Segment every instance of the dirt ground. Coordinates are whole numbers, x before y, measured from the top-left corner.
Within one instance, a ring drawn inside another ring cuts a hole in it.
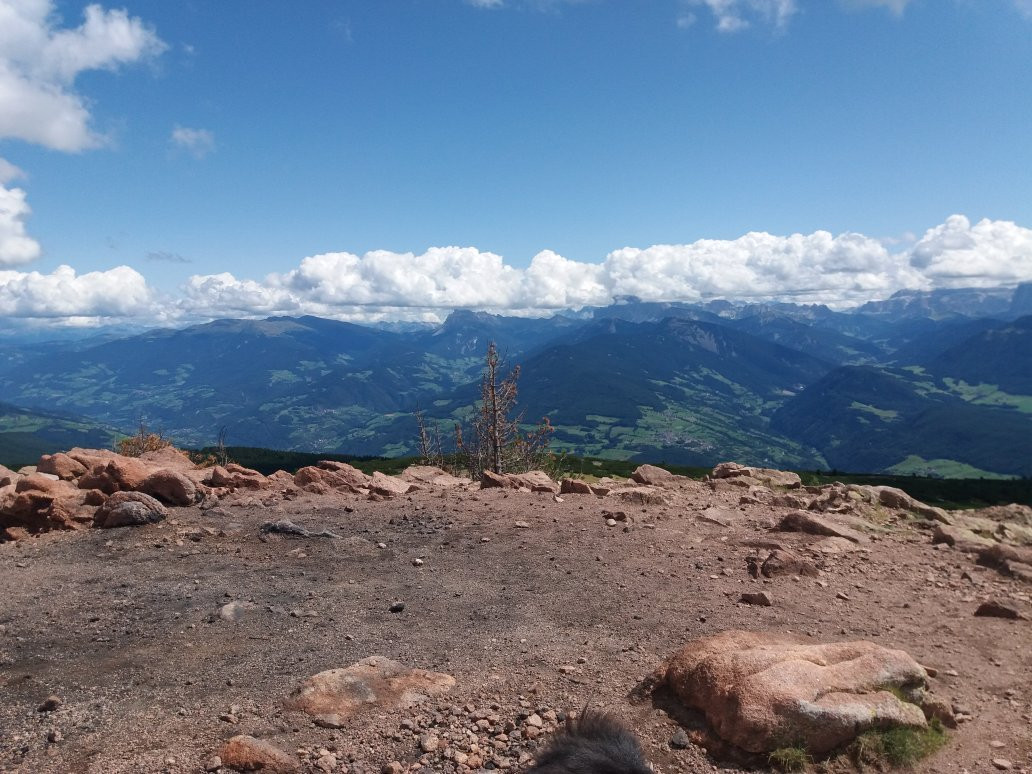
[[[786,509],[738,503],[738,495],[693,484],[666,506],[632,506],[588,495],[553,496],[509,491],[425,491],[378,503],[353,496],[313,496],[263,506],[251,495],[232,496],[213,509],[177,508],[170,521],[146,527],[54,533],[0,546],[0,771],[34,773],[200,772],[209,767],[222,742],[237,733],[260,737],[301,758],[302,771],[377,772],[392,761],[424,771],[454,771],[454,764],[424,755],[419,739],[427,730],[468,732],[490,743],[500,728],[520,728],[530,712],[544,717],[546,730],[587,703],[615,711],[638,735],[657,772],[739,771],[693,744],[677,750],[670,743],[679,726],[661,707],[629,703],[627,695],[664,657],[692,638],[733,628],[795,632],[823,641],[866,639],[906,651],[938,673],[932,689],[973,717],[953,732],[946,748],[917,767],[922,772],[994,772],[992,759],[1007,758],[1016,770],[1032,770],[1032,622],[972,616],[979,602],[992,596],[1028,607],[1030,586],[978,566],[956,550],[931,544],[928,532],[904,524],[875,538],[862,551],[817,557],[822,577],[751,579],[745,562],[759,539],[804,548],[817,537],[768,531]],[[373,711],[338,729],[322,728],[282,703],[308,676],[372,655],[454,675],[458,684],[450,694],[409,710]],[[509,737],[484,755],[484,767],[520,769],[539,742]],[[333,530],[341,539],[260,535],[260,524],[285,517],[311,530]],[[712,504],[735,510],[727,527],[698,518]],[[738,603],[741,592],[763,589],[772,595],[770,608]],[[253,602],[236,621],[222,620],[219,609],[230,601]],[[64,701],[54,712],[37,711],[50,694]],[[617,509],[630,520],[606,525]]]

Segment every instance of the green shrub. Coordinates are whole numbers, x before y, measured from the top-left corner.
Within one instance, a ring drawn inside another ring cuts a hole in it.
[[[781,747],[771,752],[768,757],[769,764],[781,771],[790,772],[797,772],[804,771],[810,762],[810,758],[805,749],[799,746],[793,746],[789,747]]]
[[[857,763],[880,763],[884,762],[896,767],[907,767],[935,752],[943,746],[947,740],[946,730],[938,719],[933,719],[924,730],[902,727],[868,732],[858,737],[851,747],[852,756]]]

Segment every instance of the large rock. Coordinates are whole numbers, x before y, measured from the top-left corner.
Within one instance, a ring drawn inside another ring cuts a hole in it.
[[[815,644],[788,635],[731,630],[689,643],[666,660],[642,686],[646,691],[664,686],[685,704],[703,712],[717,736],[751,753],[767,753],[789,742],[802,745],[812,755],[822,755],[844,745],[868,730],[895,727],[926,728],[926,719],[921,707],[927,676],[923,668],[906,653],[865,641]],[[913,703],[899,699],[897,695],[913,698]]]
[[[362,711],[377,708],[385,709],[413,707],[429,698],[449,691],[455,684],[454,678],[447,674],[408,668],[399,663],[380,656],[370,656],[346,668],[325,671],[308,678],[287,703],[288,708],[300,710],[315,717],[320,724],[333,727],[339,727],[350,717]]]
[[[175,506],[191,506],[203,498],[203,494],[196,483],[182,472],[166,469],[161,469],[150,474],[141,484],[138,491],[148,494],[167,504]]]
[[[112,494],[96,512],[94,519],[95,526],[102,528],[110,528],[130,526],[140,526],[162,521],[168,517],[168,511],[158,500],[145,493],[121,491]]]
[[[971,530],[961,527],[938,524],[933,533],[933,544],[944,543],[966,553],[980,553],[983,549],[993,546],[996,541],[980,536]]]
[[[802,483],[800,477],[796,474],[791,472],[745,466],[732,462],[725,462],[716,465],[708,477],[712,480],[721,480],[734,484],[747,487],[759,484],[793,489],[801,487]]]
[[[594,494],[593,490],[589,483],[579,479],[565,478],[560,481],[560,493],[565,494]]]
[[[820,517],[807,511],[794,511],[784,516],[775,529],[782,531],[791,531],[842,538],[858,543],[867,542],[867,537],[855,530],[837,523],[829,519]]]
[[[330,461],[320,461],[318,465],[305,467],[297,471],[294,476],[294,484],[309,491],[315,491],[322,487],[352,493],[364,493],[368,490],[370,478],[359,470],[345,463]]]
[[[3,487],[15,484],[21,477],[19,474],[0,464],[0,487]]]
[[[297,759],[269,742],[245,735],[238,735],[227,740],[219,750],[220,765],[242,772],[262,772],[262,774],[294,774],[302,769]]]
[[[372,476],[369,485],[370,491],[383,497],[393,497],[407,494],[414,491],[418,491],[421,488],[417,485],[383,473],[376,470]]]
[[[225,467],[217,465],[210,469],[208,476],[204,479],[204,483],[209,486],[223,488],[261,489],[269,487],[268,479],[259,472],[234,463],[228,463]]]
[[[37,463],[36,468],[38,473],[46,473],[56,475],[59,479],[68,481],[76,479],[87,472],[87,467],[67,454],[63,453],[58,453],[51,455],[43,455]]]
[[[15,483],[15,491],[21,493],[31,491],[45,493],[56,497],[69,495],[75,492],[75,487],[67,482],[59,479],[50,478],[46,475],[37,472],[23,477]]]
[[[438,488],[451,488],[470,484],[471,480],[454,476],[439,468],[431,466],[410,466],[398,476],[403,480],[422,485]]]
[[[149,465],[135,458],[115,455],[105,463],[96,465],[86,473],[78,478],[78,484],[81,489],[97,489],[107,494],[112,494],[119,491],[135,491],[153,471]]]
[[[687,477],[676,475],[662,468],[652,465],[646,464],[640,466],[632,473],[630,477],[634,482],[645,485],[660,487],[676,487],[681,483],[688,480]]]

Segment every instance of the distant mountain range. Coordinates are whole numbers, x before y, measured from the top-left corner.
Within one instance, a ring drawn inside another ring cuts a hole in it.
[[[457,310],[440,326],[374,328],[312,317],[216,321],[179,330],[99,331],[91,336],[45,341],[0,337],[0,396],[20,410],[79,417],[81,427],[134,429],[142,420],[185,446],[210,444],[223,426],[231,444],[323,452],[400,455],[414,452],[416,407],[447,431],[471,409],[488,341],[495,341],[510,363],[521,363],[520,398],[528,423],[547,415],[555,427],[555,447],[601,457],[706,465],[727,459],[784,467],[965,476],[1032,476],[1032,284],[1013,289],[904,292],[849,312],[793,304],[653,303],[624,298],[619,304],[541,319],[512,318]]]

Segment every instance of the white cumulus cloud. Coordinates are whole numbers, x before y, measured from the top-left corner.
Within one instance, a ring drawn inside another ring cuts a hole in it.
[[[984,219],[972,225],[968,218],[962,215],[953,215],[940,225],[928,230],[911,250],[911,263],[934,287],[986,287],[1032,281],[1032,231],[1009,221],[993,221]]]
[[[110,270],[79,275],[70,266],[60,266],[48,275],[37,272],[0,271],[0,317],[31,318],[140,318],[156,321],[159,316],[155,312],[154,295],[143,276],[130,267],[122,266]]]
[[[215,136],[210,130],[176,126],[171,133],[171,143],[175,146],[187,151],[196,158],[202,158],[215,150]]]
[[[1032,282],[1032,231],[1009,221],[983,220],[975,223],[955,214],[911,244],[887,245],[886,240],[851,232],[778,235],[754,231],[732,240],[701,239],[694,242],[615,249],[598,262],[575,261],[548,250],[537,253],[526,267],[511,266],[502,256],[472,247],[435,247],[420,253],[373,251],[360,255],[346,252],[326,253],[305,258],[293,269],[258,279],[240,278],[230,273],[191,276],[176,299],[158,299],[141,275],[127,266],[78,276],[67,266],[49,275],[0,270],[0,317],[146,319],[152,322],[185,323],[216,318],[308,314],[358,322],[393,320],[438,322],[457,307],[526,316],[545,316],[559,310],[608,305],[627,295],[658,302],[697,302],[715,299],[822,303],[841,308],[887,297],[898,290],[996,286]]]
[[[689,26],[695,21],[695,16],[690,9],[696,7],[706,7],[714,18],[717,30],[727,33],[739,32],[757,21],[773,25],[780,29],[785,27],[793,16],[800,11],[795,0],[682,0],[682,11],[678,19],[678,25],[684,27]]]
[[[40,245],[26,233],[25,221],[31,213],[24,190],[14,187],[7,187],[6,183],[24,176],[21,169],[0,157],[0,266],[10,266],[29,262],[38,258],[41,253]]]
[[[60,28],[52,0],[0,0],[0,138],[16,138],[61,151],[79,151],[102,144],[102,138],[91,128],[88,104],[74,89],[75,78],[83,71],[113,68],[159,54],[166,46],[151,28],[124,10],[106,10],[95,4],[86,7],[82,24],[74,28]]]

